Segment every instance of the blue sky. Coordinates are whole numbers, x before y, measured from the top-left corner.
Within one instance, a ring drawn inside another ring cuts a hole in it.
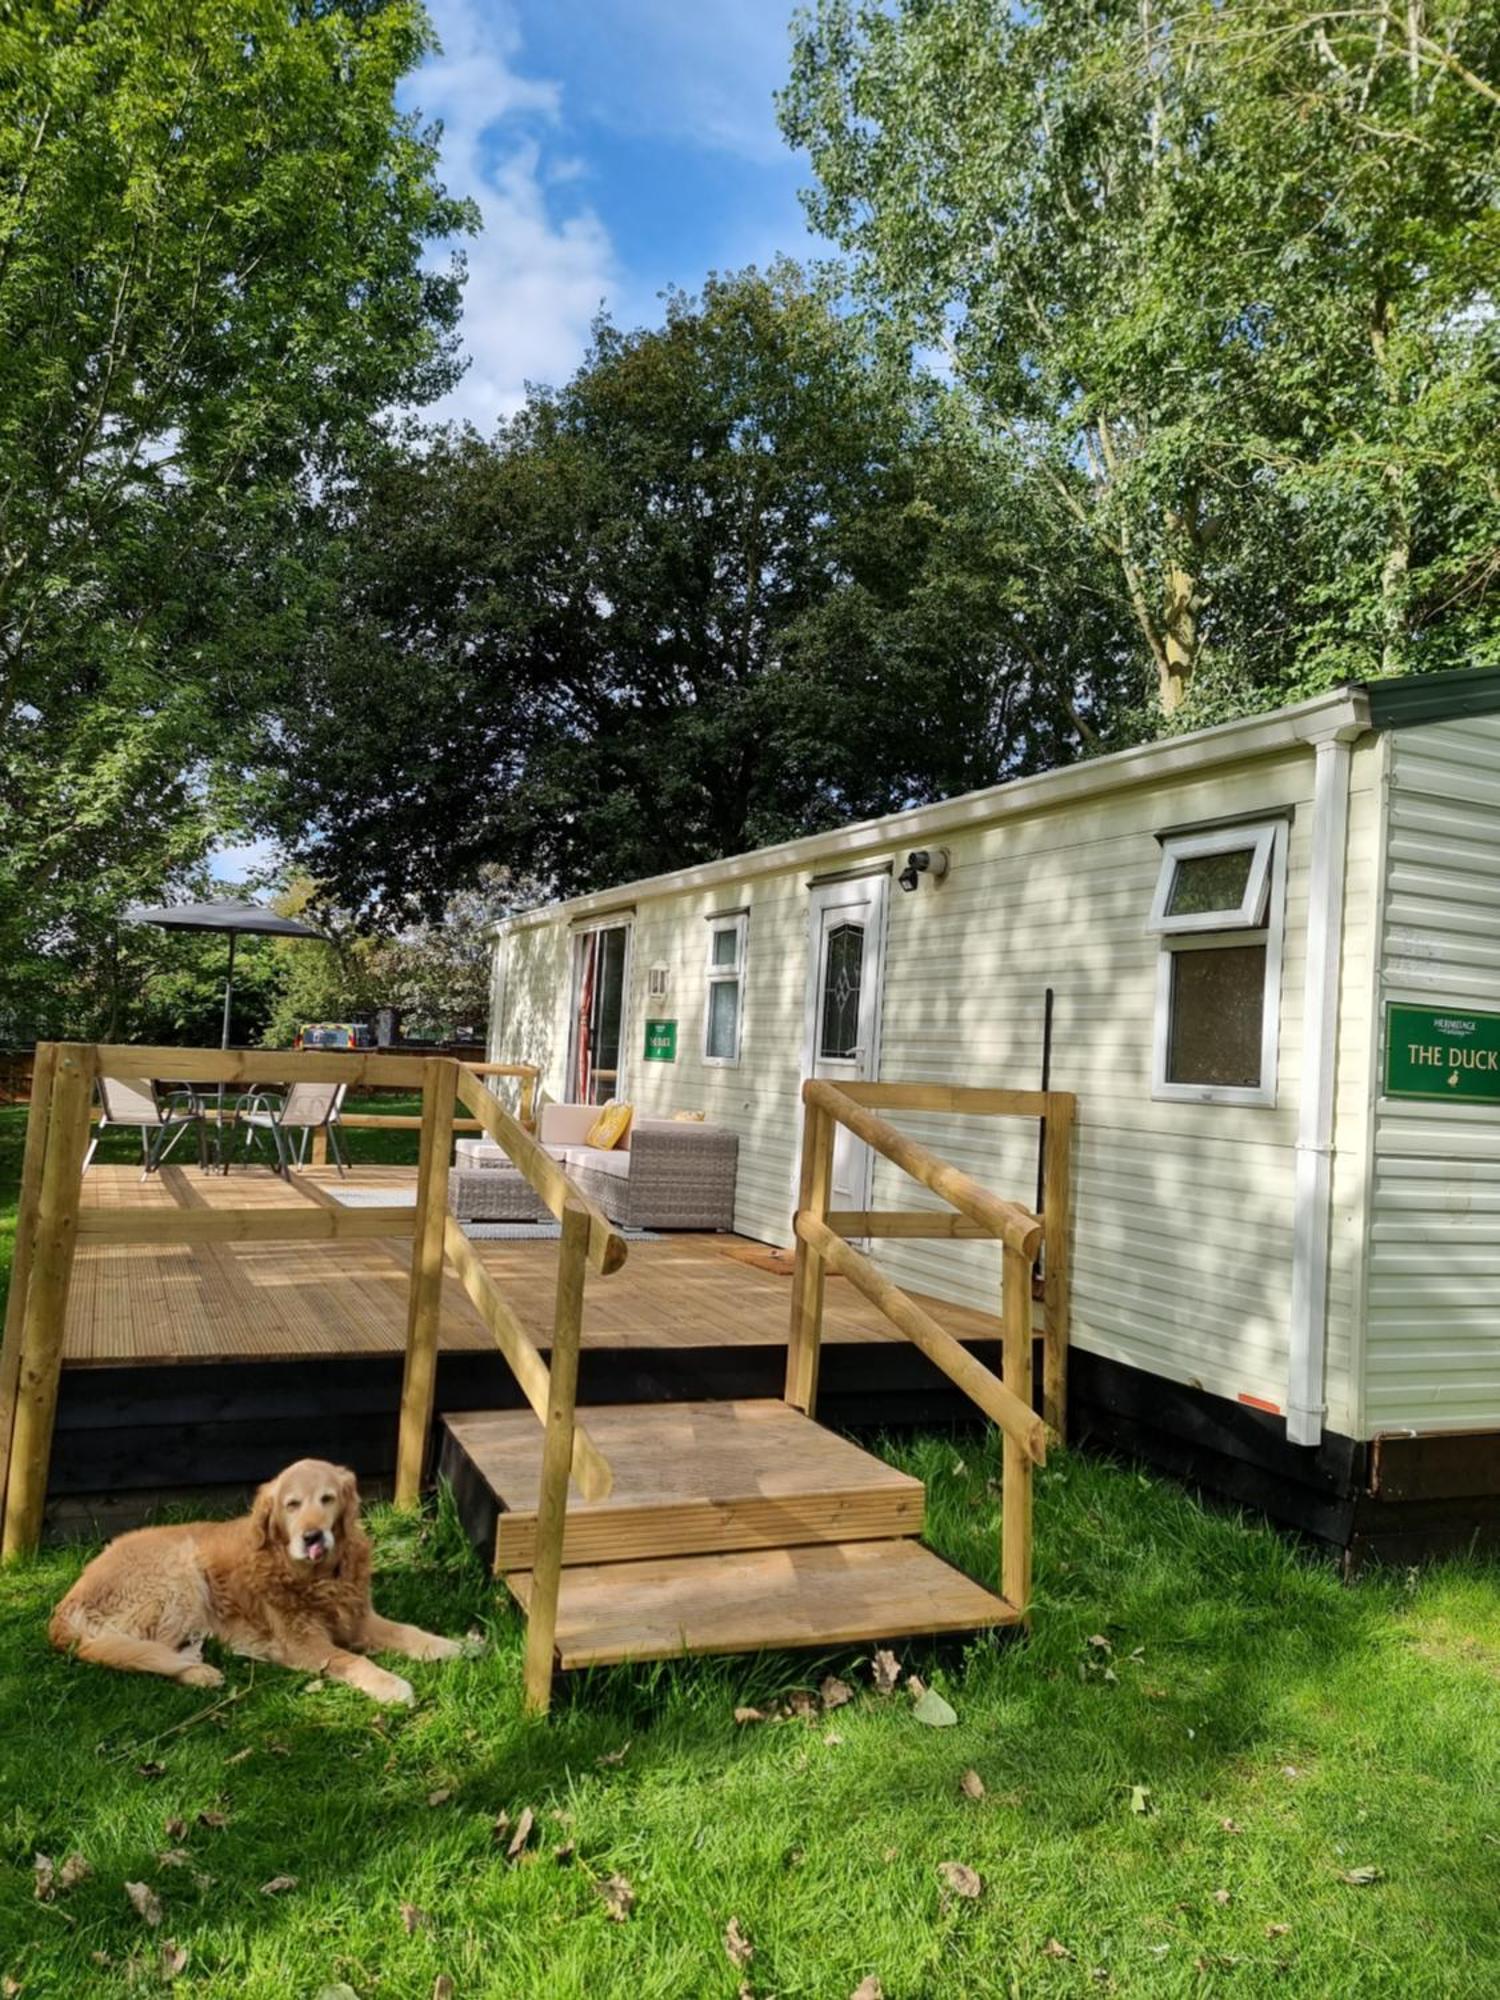
[[[694,290],[707,271],[765,262],[779,251],[816,255],[796,194],[806,171],[776,130],[773,94],[786,78],[792,0],[484,0],[428,0],[444,51],[408,81],[402,101],[443,122],[443,174],[452,191],[472,196],[484,214],[484,233],[471,243],[463,338],[472,362],[465,381],[437,414],[464,417],[487,429],[521,400],[526,380],[560,381],[577,365],[594,311],[603,303],[623,325],[657,318],[659,293],[672,283]]]

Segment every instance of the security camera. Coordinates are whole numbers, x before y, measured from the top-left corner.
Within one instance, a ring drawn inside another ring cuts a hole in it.
[[[922,874],[929,874],[934,883],[942,882],[948,872],[949,856],[947,848],[917,850],[909,852],[906,866],[897,877],[900,887],[907,892],[917,891]]]

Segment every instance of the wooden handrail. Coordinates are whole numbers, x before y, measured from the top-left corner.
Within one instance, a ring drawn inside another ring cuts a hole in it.
[[[453,1216],[449,1215],[444,1226],[446,1255],[475,1308],[486,1323],[532,1410],[545,1423],[547,1419],[550,1389],[548,1364]],[[587,1501],[606,1500],[613,1489],[613,1472],[607,1460],[580,1425],[574,1428],[570,1475]]]
[[[1046,1427],[1041,1419],[912,1298],[881,1273],[870,1260],[813,1218],[799,1213],[795,1228],[800,1239],[810,1245],[835,1273],[847,1279],[989,1416],[1037,1465],[1046,1463]]]
[[[559,1163],[554,1160],[511,1114],[505,1111],[476,1078],[460,1072],[457,1084],[457,1096],[503,1149],[553,1215],[561,1222],[570,1203],[583,1211],[589,1218],[588,1262],[600,1275],[607,1275],[620,1268],[626,1260],[628,1246],[603,1211],[583,1194]]]
[[[840,1087],[824,1080],[810,1079],[803,1084],[803,1101],[827,1114],[958,1211],[984,1227],[987,1233],[1028,1258],[1034,1259],[1042,1240],[1042,1220],[1019,1204],[999,1198],[963,1172],[862,1105]]]

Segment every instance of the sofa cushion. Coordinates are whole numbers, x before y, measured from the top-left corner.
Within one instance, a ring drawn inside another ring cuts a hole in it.
[[[604,1149],[579,1145],[563,1148],[563,1162],[571,1173],[587,1169],[622,1179],[628,1179],[630,1174],[630,1154],[625,1151]]]
[[[626,1138],[633,1114],[633,1105],[611,1101],[602,1107],[585,1137],[585,1146],[607,1151],[616,1147]]]

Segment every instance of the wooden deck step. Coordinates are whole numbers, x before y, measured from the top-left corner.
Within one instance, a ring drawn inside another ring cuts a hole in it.
[[[842,1544],[920,1534],[924,1522],[924,1486],[781,1402],[771,1399],[699,1403],[599,1406],[580,1411],[580,1419],[612,1468],[615,1484],[609,1499],[590,1503],[570,1493],[563,1562],[574,1565],[830,1542]],[[533,1559],[543,1429],[530,1411],[448,1415],[442,1469],[453,1483],[473,1539],[492,1554],[497,1573],[530,1569]]]
[[[827,1647],[1018,1624],[1016,1610],[911,1539],[806,1546],[565,1568],[562,1576],[556,1637],[557,1660],[564,1670],[694,1654]],[[508,1574],[507,1585],[522,1606],[529,1604],[530,1573]]]

